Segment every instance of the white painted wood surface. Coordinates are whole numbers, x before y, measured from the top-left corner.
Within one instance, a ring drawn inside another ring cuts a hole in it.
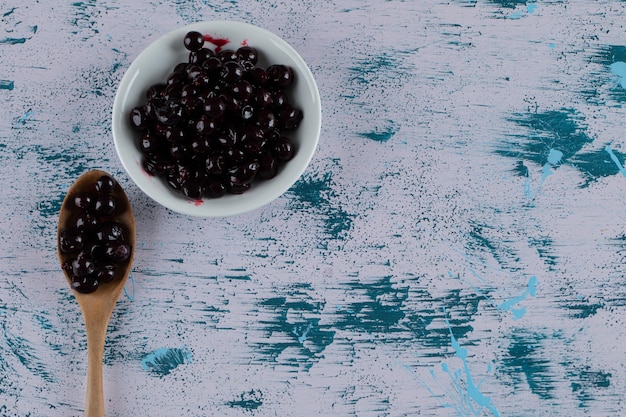
[[[118,1],[48,2],[5,0],[0,7],[0,416],[79,416],[83,409],[87,346],[80,314],[56,261],[55,232],[58,210],[66,189],[83,172],[97,167],[113,173],[127,191],[137,217],[137,248],[132,278],[113,315],[105,353],[105,395],[108,416],[622,416],[626,377],[625,203],[626,1],[556,1],[492,0],[347,1]],[[134,57],[155,38],[185,23],[212,19],[247,21],[275,32],[297,48],[317,78],[323,102],[323,126],[319,149],[303,178],[287,194],[259,211],[226,219],[204,220],[180,216],[152,203],[126,176],[116,156],[111,136],[110,112],[118,82]]]

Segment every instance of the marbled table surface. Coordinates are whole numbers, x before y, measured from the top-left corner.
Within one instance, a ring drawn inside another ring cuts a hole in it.
[[[86,365],[86,341],[80,311],[57,263],[56,224],[63,195],[80,174],[95,167],[112,173],[127,190],[137,218],[137,244],[133,273],[111,319],[103,364],[107,416],[625,416],[626,368],[626,229],[626,138],[624,134],[626,91],[626,2],[610,0],[348,0],[60,1],[0,0],[0,416],[79,416],[83,414]],[[175,28],[199,20],[237,20],[259,25],[281,36],[299,51],[316,77],[322,99],[323,123],[319,148],[305,174],[285,195],[259,210],[230,218],[200,219],[178,215],[154,203],[129,180],[116,155],[111,134],[111,109],[118,84],[131,62],[149,43]]]

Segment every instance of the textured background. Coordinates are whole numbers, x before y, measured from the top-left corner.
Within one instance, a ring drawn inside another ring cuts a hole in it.
[[[624,267],[626,252],[626,139],[624,135],[626,92],[626,2],[603,0],[558,1],[490,0],[288,0],[64,1],[0,0],[0,416],[81,416],[86,368],[86,341],[80,313],[57,263],[55,241],[57,215],[66,189],[84,171],[98,167],[113,173],[127,190],[137,216],[137,248],[132,276],[111,320],[105,354],[105,393],[108,416],[625,416],[626,293]],[[319,148],[308,170],[287,194],[260,210],[232,218],[205,220],[180,216],[152,203],[127,177],[115,155],[109,119],[117,85],[134,57],[160,35],[189,22],[216,19],[242,20],[272,30],[297,48],[316,76],[323,103],[323,125]]]

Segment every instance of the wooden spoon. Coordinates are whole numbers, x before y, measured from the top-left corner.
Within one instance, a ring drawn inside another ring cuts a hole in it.
[[[102,375],[105,338],[110,317],[129,275],[133,258],[135,242],[135,223],[131,206],[125,193],[117,182],[111,194],[116,198],[117,205],[116,212],[112,215],[112,219],[124,225],[126,229],[126,240],[132,249],[129,259],[117,265],[114,279],[107,283],[101,283],[95,291],[90,293],[81,293],[73,289],[72,290],[81,310],[84,319],[86,332],[88,360],[85,417],[101,417],[105,416],[104,409],[103,380]],[[72,226],[79,209],[74,206],[74,197],[78,192],[93,190],[96,180],[107,173],[99,170],[93,170],[87,172],[78,178],[68,191],[64,199],[59,216],[57,236],[58,257],[62,265],[74,256],[61,252],[59,242],[61,231]],[[67,271],[63,270],[69,285],[72,281]]]

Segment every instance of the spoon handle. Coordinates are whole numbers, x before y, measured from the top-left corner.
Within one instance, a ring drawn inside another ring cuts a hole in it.
[[[87,343],[88,357],[87,380],[86,392],[85,417],[105,417],[103,385],[103,366],[104,346],[107,328],[108,320],[103,322],[94,322],[87,324]]]

